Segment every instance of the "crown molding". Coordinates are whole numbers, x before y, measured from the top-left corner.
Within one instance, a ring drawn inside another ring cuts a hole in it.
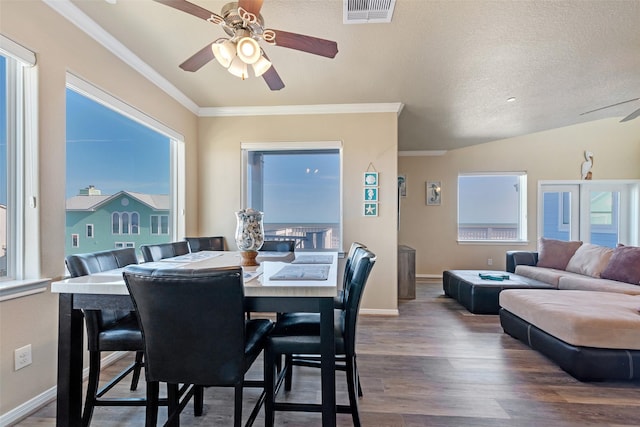
[[[399,116],[404,106],[403,103],[334,104],[287,106],[257,106],[235,107],[200,107],[166,79],[83,12],[69,0],[42,0],[47,5],[95,40],[109,51],[158,87],[190,111],[200,117],[218,117],[241,116],[274,115],[334,114],[365,113],[395,113]]]
[[[421,150],[419,151],[398,151],[398,156],[401,157],[409,157],[430,156],[442,156],[446,154],[448,150]]]
[[[242,116],[281,115],[305,115],[328,114],[372,113],[395,113],[400,116],[404,103],[364,103],[362,104],[329,104],[307,105],[262,106],[217,107],[209,107],[201,108],[198,112],[199,117],[219,117]]]
[[[101,27],[69,0],[43,0],[43,2],[91,37],[116,56],[154,84],[186,108],[195,114],[198,112],[199,106],[178,89],[109,33]]]

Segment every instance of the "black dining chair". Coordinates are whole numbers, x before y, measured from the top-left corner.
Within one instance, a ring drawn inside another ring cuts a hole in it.
[[[142,334],[135,314],[131,311],[111,310],[84,310],[84,316],[86,325],[89,356],[89,370],[88,383],[82,420],[82,425],[86,427],[90,424],[95,406],[143,406],[147,403],[145,399],[126,398],[122,399],[108,398],[101,398],[115,385],[131,373],[133,373],[130,391],[136,391],[143,362],[143,345]],[[67,256],[65,262],[72,278],[120,268],[139,263],[134,248],[125,248],[91,253],[77,254]],[[101,367],[101,352],[107,351],[136,351],[135,361],[112,379],[105,385],[98,390]]]
[[[295,252],[296,240],[265,240],[262,246],[259,251],[282,252]]]
[[[277,332],[295,335],[320,335],[320,313],[290,312],[279,314],[276,325]],[[366,248],[362,243],[354,242],[349,250],[345,264],[342,288],[334,301],[334,306],[336,310],[335,316],[338,317],[345,306],[351,283],[355,268],[360,258],[367,254]],[[320,367],[320,358],[307,355],[301,356],[294,354],[289,354],[285,356],[285,365],[291,368],[286,369],[285,380],[285,390],[291,389],[293,371],[292,366]],[[341,370],[346,370],[345,359],[343,355],[338,355],[336,358],[336,369]],[[362,388],[356,370],[356,377],[358,380],[358,395],[363,396]]]
[[[147,426],[155,426],[158,413],[157,403],[159,382],[167,383],[168,397],[168,425],[178,425],[180,413],[191,397],[202,395],[202,387],[215,386],[235,387],[234,426],[241,427],[243,386],[264,386],[264,381],[250,382],[244,380],[244,375],[262,351],[273,322],[267,319],[245,320],[243,275],[241,267],[232,267],[201,269],[153,269],[142,264],[126,269],[123,275],[137,311],[145,343],[145,371],[147,382]],[[249,419],[254,420],[262,402],[260,397]]]
[[[354,426],[360,427],[357,391],[358,375],[356,361],[356,332],[358,313],[361,300],[369,274],[376,260],[375,254],[365,249],[361,248],[365,253],[356,261],[345,299],[346,303],[343,309],[336,313],[335,322],[336,356],[343,355],[344,359],[349,399],[349,406],[338,405],[337,410],[341,413],[351,413]],[[276,381],[276,370],[280,363],[281,355],[288,355],[299,354],[320,356],[320,334],[300,334],[278,328],[277,324],[267,340],[264,363],[265,367],[265,426],[270,427],[274,425],[275,415],[275,410],[292,410],[291,403],[279,404],[275,399],[281,380]],[[304,404],[302,409],[315,412],[321,410],[321,405],[313,404]],[[283,369],[290,370],[293,366],[285,364]]]
[[[140,248],[145,262],[151,262],[182,255],[189,253],[189,246],[187,241],[179,241],[175,242],[156,244],[141,245]]]
[[[223,236],[212,236],[210,237],[185,237],[185,239],[188,243],[190,252],[209,251],[225,251],[225,241]]]

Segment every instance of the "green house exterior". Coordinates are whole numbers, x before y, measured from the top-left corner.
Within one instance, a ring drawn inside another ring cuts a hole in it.
[[[66,255],[127,247],[139,248],[142,244],[152,244],[168,242],[172,240],[172,234],[170,216],[170,195],[154,195],[124,191],[119,192],[113,195],[103,195],[93,187],[89,187],[80,191],[79,195],[66,199],[66,218],[65,251]],[[138,257],[142,258],[138,248]]]

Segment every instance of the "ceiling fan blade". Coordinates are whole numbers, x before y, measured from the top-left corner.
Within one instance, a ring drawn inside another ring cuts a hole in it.
[[[238,5],[238,7],[243,9],[255,15],[256,17],[259,16],[261,8],[263,4],[263,0],[239,0]]]
[[[285,86],[274,66],[272,65],[262,76],[265,81],[271,90],[274,91],[279,90],[285,87]]]
[[[218,24],[223,21],[221,16],[197,5],[185,0],[153,0],[155,1],[174,8],[192,15],[205,20]]]
[[[318,38],[279,30],[272,30],[275,34],[275,45],[278,46],[294,49],[330,58],[334,58],[338,51],[337,42]]]
[[[262,75],[262,76],[265,81],[269,87],[272,91],[279,90],[285,87],[285,86],[275,68],[272,63],[271,67]],[[268,55],[263,50],[263,55],[266,59],[270,61]]]
[[[621,123],[624,122],[632,120],[640,116],[640,108],[639,108],[624,118],[620,121]]]
[[[203,48],[185,61],[181,64],[179,66],[182,70],[194,72],[198,70],[203,66],[209,62],[215,59],[215,57],[211,48],[211,44],[209,44]]]

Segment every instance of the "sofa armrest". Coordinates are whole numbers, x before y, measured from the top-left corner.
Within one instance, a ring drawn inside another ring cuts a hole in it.
[[[514,273],[517,265],[524,265],[535,266],[538,261],[538,252],[532,251],[506,251],[506,268],[507,272]]]

